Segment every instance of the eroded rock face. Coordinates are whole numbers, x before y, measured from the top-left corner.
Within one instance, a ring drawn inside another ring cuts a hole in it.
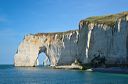
[[[128,62],[128,12],[127,14],[116,20],[113,26],[108,25],[104,23],[97,23],[93,22],[93,23],[86,21],[81,21],[80,24],[80,28],[79,45],[79,49],[81,53],[82,57],[85,57],[84,62],[85,63],[90,63],[92,59],[98,56],[105,57],[107,65],[108,64],[127,64]]]
[[[121,13],[116,15],[104,16],[96,18],[97,17],[92,17],[89,19],[84,20],[80,21],[79,27],[79,31],[77,30],[64,32],[56,33],[42,33],[30,35],[25,36],[24,40],[21,43],[18,49],[14,59],[15,61],[15,66],[36,66],[38,61],[38,55],[42,52],[44,52],[49,59],[51,63],[51,66],[62,65],[69,65],[73,63],[77,58],[81,64],[91,63],[92,60],[98,56],[105,58],[107,64],[117,64],[128,63],[128,12],[124,13]]]
[[[29,35],[25,36],[24,40],[21,43],[15,56],[15,66],[36,66],[38,61],[38,55],[42,52],[44,52],[49,59],[51,63],[51,66],[60,65],[70,64],[74,61],[78,54],[78,49],[77,45],[78,39],[78,34],[79,36],[78,30],[74,30],[74,31],[61,32],[55,33],[41,33],[33,35]]]

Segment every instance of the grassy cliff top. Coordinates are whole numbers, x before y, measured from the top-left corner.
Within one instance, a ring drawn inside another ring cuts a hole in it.
[[[56,34],[61,35],[66,34],[77,31],[79,30],[68,30],[70,31],[60,32],[55,32],[43,33],[38,33],[33,35],[37,36],[48,35],[55,35]]]
[[[128,12],[124,12],[116,14],[102,16],[94,16],[87,18],[82,21],[92,23],[102,24],[105,24],[109,26],[114,26],[116,21],[117,21],[117,19],[125,16],[128,15]]]

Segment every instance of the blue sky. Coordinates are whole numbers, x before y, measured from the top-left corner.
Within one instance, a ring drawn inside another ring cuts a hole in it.
[[[13,64],[14,56],[18,46],[22,40],[24,36],[25,35],[30,33],[47,32],[53,32],[70,30],[74,29],[78,29],[78,25],[80,20],[84,19],[90,16],[104,15],[109,14],[117,13],[128,10],[128,0],[0,0],[0,64]]]

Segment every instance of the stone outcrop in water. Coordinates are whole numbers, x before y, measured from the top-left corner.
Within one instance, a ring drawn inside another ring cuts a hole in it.
[[[15,66],[36,66],[38,61],[38,55],[42,52],[44,52],[49,59],[51,63],[51,66],[64,65],[68,65],[72,64],[75,60],[79,60],[81,64],[87,64],[93,62],[94,60],[97,62],[96,57],[98,60],[104,58],[105,63],[110,64],[120,64],[127,63],[128,61],[128,12],[124,12],[115,15],[103,16],[91,17],[84,20],[81,20],[79,26],[79,31],[77,30],[69,31],[65,32],[51,33],[41,33],[29,35],[25,36],[24,40],[21,43],[18,49],[14,59],[15,61]],[[102,62],[104,60],[99,60],[98,63]]]

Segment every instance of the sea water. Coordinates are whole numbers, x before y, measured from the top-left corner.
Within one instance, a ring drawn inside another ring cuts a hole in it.
[[[58,69],[54,69],[47,67],[15,67],[12,65],[0,65],[0,84],[128,84],[128,74],[119,74],[107,73],[93,72],[89,72],[81,70],[70,70]]]

